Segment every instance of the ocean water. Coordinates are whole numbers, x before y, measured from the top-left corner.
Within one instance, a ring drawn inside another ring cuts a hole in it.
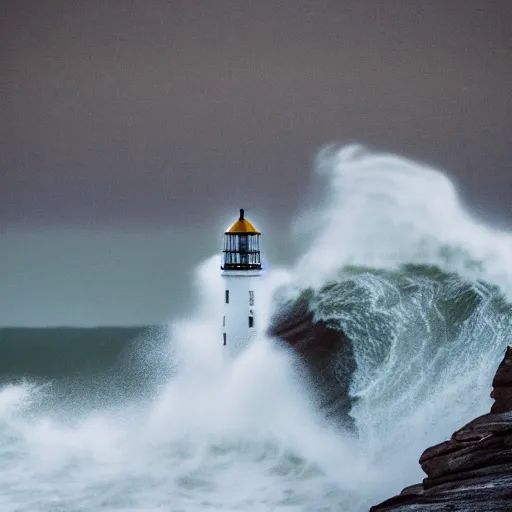
[[[218,256],[213,256],[196,270],[197,307],[188,315],[160,328],[123,330],[3,330],[0,342],[0,512],[145,511],[361,511],[423,478],[417,459],[425,448],[449,437],[456,428],[490,408],[490,382],[511,335],[512,235],[475,221],[461,205],[454,186],[443,173],[397,156],[370,153],[359,147],[326,150],[318,156],[318,171],[325,185],[325,198],[297,218],[296,233],[303,241],[303,255],[292,268],[270,268],[263,279],[262,320],[258,340],[234,362],[224,359],[219,341],[222,295]],[[296,355],[265,335],[267,323],[280,304],[297,298],[307,289],[316,318],[344,331],[353,344],[356,369],[351,377],[353,431],[330,423],[324,417]]]

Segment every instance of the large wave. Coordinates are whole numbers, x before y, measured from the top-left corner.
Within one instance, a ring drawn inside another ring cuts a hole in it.
[[[329,146],[317,156],[317,173],[325,181],[325,194],[321,201],[303,213],[296,223],[296,231],[308,240],[304,255],[299,262],[295,274],[300,286],[321,285],[346,265],[368,266],[374,268],[393,268],[401,264],[430,264],[475,279],[483,279],[501,287],[509,294],[512,289],[512,270],[509,263],[512,257],[512,238],[510,234],[477,221],[463,208],[455,186],[445,174],[428,166],[391,154],[370,153],[362,146],[350,146],[337,150]]]
[[[278,292],[289,312],[306,302],[314,323],[321,323],[329,329],[343,333],[350,344],[354,365],[347,365],[347,350],[340,343],[331,354],[329,367],[322,370],[333,375],[329,382],[339,383],[334,393],[345,389],[348,376],[353,418],[358,436],[356,443],[369,468],[376,470],[381,476],[373,489],[388,487],[393,493],[422,476],[416,461],[422,449],[447,437],[458,426],[489,408],[490,381],[511,334],[512,311],[509,301],[512,285],[511,269],[512,235],[474,220],[462,206],[453,184],[446,175],[432,168],[389,154],[374,154],[357,145],[338,150],[329,147],[318,156],[318,172],[327,182],[326,194],[322,202],[303,214],[295,229],[307,241],[307,250],[295,267],[293,283]]]
[[[311,319],[346,337],[354,363],[347,365],[347,353],[336,348],[328,354],[334,392],[348,394],[354,430],[345,430],[325,420],[303,363],[292,351],[268,338],[262,323],[258,341],[234,362],[223,361],[218,339],[222,289],[216,257],[204,263],[197,272],[198,308],[184,321],[171,323],[168,342],[153,347],[151,359],[144,357],[144,345],[137,345],[128,360],[151,377],[143,394],[123,394],[116,391],[116,381],[101,380],[105,401],[89,401],[77,391],[69,401],[54,392],[59,383],[29,380],[4,384],[0,391],[0,510],[10,511],[91,510],[335,510],[361,511],[422,477],[417,460],[424,448],[449,436],[456,427],[489,408],[490,381],[510,332],[512,314],[508,299],[512,286],[508,262],[512,253],[512,236],[475,221],[462,208],[453,185],[443,173],[392,155],[371,154],[358,147],[325,150],[319,157],[319,171],[326,181],[326,198],[299,219],[297,232],[309,241],[303,256],[291,269],[272,269],[263,280],[265,319],[298,303],[306,306]],[[169,364],[168,372],[163,372],[158,360]]]

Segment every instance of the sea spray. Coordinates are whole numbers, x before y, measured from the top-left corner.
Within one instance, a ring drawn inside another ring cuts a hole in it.
[[[367,459],[367,466],[378,470],[381,476],[373,491],[411,482],[411,474],[421,477],[416,461],[423,448],[447,437],[457,426],[488,409],[490,380],[512,330],[512,310],[508,302],[512,288],[511,266],[512,235],[474,221],[461,205],[454,186],[444,173],[391,154],[374,154],[357,145],[338,150],[329,147],[318,156],[318,171],[327,183],[324,200],[302,215],[296,227],[301,236],[308,238],[308,247],[294,270],[293,286],[283,296],[304,296],[304,290],[310,288],[308,302],[316,320],[345,333],[353,347],[357,367],[351,378],[352,414],[358,433],[358,452]]]
[[[433,168],[393,154],[373,153],[360,146],[355,145],[343,148],[327,147],[317,155],[317,173],[325,183],[325,195],[319,202],[302,213],[295,225],[295,230],[309,241],[295,273],[296,282],[301,286],[318,285],[335,276],[338,270],[348,264],[375,268],[391,268],[401,264],[413,263],[437,265],[444,269],[454,271],[474,279],[484,279],[500,286],[508,293],[512,293],[512,234],[475,221],[462,206],[455,186],[445,174]]]
[[[144,344],[135,344],[128,360],[133,367],[139,360],[146,376],[145,393],[119,392],[116,379],[100,381],[104,400],[91,402],[80,395],[85,374],[76,393],[64,401],[60,383],[76,377],[56,378],[42,389],[33,383],[14,381],[0,387],[0,510],[7,512],[85,511],[276,510],[359,512],[422,477],[416,462],[423,448],[449,436],[455,427],[488,408],[490,379],[510,334],[512,313],[507,297],[512,287],[510,275],[511,236],[475,222],[464,210],[449,179],[440,172],[393,155],[379,155],[354,147],[322,153],[318,159],[327,182],[326,199],[302,217],[301,228],[309,233],[310,246],[292,269],[270,269],[262,283],[265,299],[263,316],[268,319],[281,301],[291,300],[310,287],[310,305],[316,318],[346,332],[354,348],[357,366],[350,380],[356,434],[339,431],[324,422],[295,354],[265,337],[265,321],[260,324],[259,340],[234,362],[223,359],[220,333],[222,292],[218,257],[206,261],[197,271],[195,283],[198,294],[197,309],[181,321],[171,323],[165,344],[151,346],[152,357],[144,357]],[[169,363],[169,373],[163,373],[157,361]],[[151,360],[159,370],[152,375]]]
[[[169,344],[176,366],[167,385],[156,387],[149,401],[137,396],[127,397],[114,405],[107,400],[103,408],[88,409],[88,402],[76,402],[58,413],[28,407],[21,411],[15,423],[7,419],[11,430],[10,442],[17,452],[16,463],[0,477],[1,488],[8,489],[2,510],[53,510],[55,506],[68,510],[114,510],[118,509],[163,510],[261,510],[269,508],[300,509],[313,501],[328,506],[334,501],[340,504],[342,496],[325,468],[334,466],[340,458],[355,460],[349,444],[321,424],[290,354],[275,347],[267,339],[260,339],[235,361],[225,360],[217,343],[220,324],[215,309],[215,296],[220,290],[212,268],[218,269],[213,258],[198,269],[199,302],[197,312],[171,328]],[[12,393],[16,386],[2,391]],[[107,388],[104,393],[116,392]]]

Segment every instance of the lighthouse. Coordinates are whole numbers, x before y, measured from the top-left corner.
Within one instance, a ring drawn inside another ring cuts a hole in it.
[[[235,356],[248,346],[256,336],[257,314],[257,283],[262,270],[259,243],[261,233],[244,217],[244,210],[240,208],[240,216],[224,234],[222,261],[221,269],[224,287],[224,313],[222,322],[223,334],[222,342],[225,349],[231,356]]]

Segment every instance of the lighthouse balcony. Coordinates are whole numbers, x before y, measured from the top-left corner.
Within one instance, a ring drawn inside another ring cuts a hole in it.
[[[225,264],[221,266],[221,270],[261,270],[261,264],[245,264],[239,263],[241,264]]]
[[[221,268],[223,270],[261,270],[261,259],[259,251],[248,251],[244,252],[224,250],[223,255],[223,264]]]

